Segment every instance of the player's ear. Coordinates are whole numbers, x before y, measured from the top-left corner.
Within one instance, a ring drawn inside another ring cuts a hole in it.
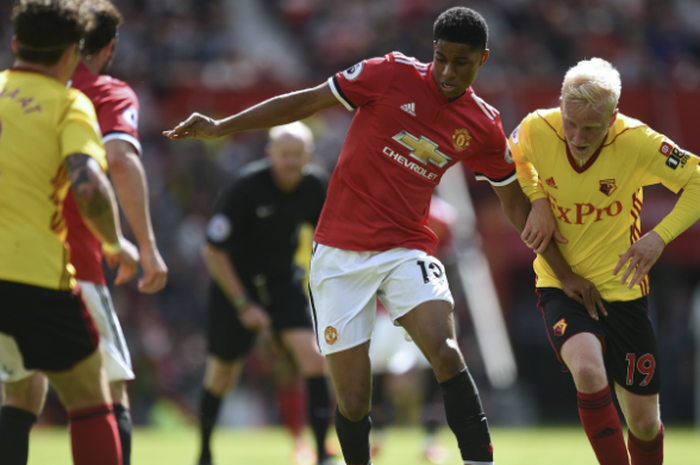
[[[18,50],[18,40],[16,35],[12,35],[11,46],[14,54],[17,54]]]
[[[479,67],[483,66],[486,63],[490,54],[490,50],[489,49],[485,49],[482,53],[481,55]]]
[[[609,127],[611,127],[615,124],[617,116],[619,111],[618,108],[615,108],[615,109],[613,112],[610,122]]]

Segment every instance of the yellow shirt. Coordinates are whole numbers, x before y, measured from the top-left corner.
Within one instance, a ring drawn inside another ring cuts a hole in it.
[[[531,200],[548,197],[559,229],[569,242],[557,245],[574,272],[594,283],[605,301],[627,301],[636,299],[649,293],[648,276],[631,290],[619,282],[622,275],[614,276],[612,272],[621,255],[641,236],[640,213],[643,202],[642,186],[661,183],[676,194],[699,176],[698,157],[683,151],[671,141],[639,121],[620,114],[609,131],[600,150],[589,159],[582,168],[568,152],[563,130],[560,109],[538,110],[528,115],[512,133],[509,140],[521,187]],[[538,287],[563,287],[542,256],[538,256],[534,263]],[[688,215],[690,223],[686,221],[683,229],[696,220],[700,206],[694,206],[689,214],[674,210],[675,217]],[[654,228],[667,243],[681,232],[658,227]]]
[[[69,187],[69,181],[63,159],[73,154],[85,154],[96,158],[102,167],[106,169],[106,158],[93,105],[85,95],[74,89],[67,88],[56,80],[30,70],[12,69],[0,72],[0,280],[18,282],[52,289],[65,290],[74,287],[73,269],[69,262],[69,253],[63,243],[67,230],[62,213],[62,203]]]

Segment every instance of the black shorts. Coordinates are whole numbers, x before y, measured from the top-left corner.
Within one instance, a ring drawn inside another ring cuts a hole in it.
[[[83,301],[78,285],[71,291],[61,291],[13,282],[0,280],[0,331],[14,338],[22,355],[25,368],[49,371],[63,371],[69,369],[95,351],[99,345],[99,333],[91,316]]]
[[[649,315],[647,298],[643,297],[637,300],[622,302],[602,301],[609,316],[601,316],[599,321],[592,319],[583,305],[569,298],[560,288],[538,288],[539,306],[542,311],[550,341],[560,361],[560,350],[566,340],[577,333],[588,332],[598,336],[603,346],[604,360],[608,378],[632,393],[643,395],[658,394],[660,389],[659,359],[656,338]]]
[[[268,279],[259,274],[256,278],[242,279],[248,297],[260,305],[268,312],[273,330],[277,334],[284,330],[298,328],[312,328],[307,297],[299,277],[286,275]],[[252,331],[243,327],[239,320],[235,309],[218,286],[212,282],[210,289],[208,307],[208,331],[209,353],[223,360],[232,361],[248,354],[254,346],[258,331]]]

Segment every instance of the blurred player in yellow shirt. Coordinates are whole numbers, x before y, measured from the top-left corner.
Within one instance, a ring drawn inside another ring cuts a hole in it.
[[[657,465],[663,462],[663,426],[660,419],[658,396],[660,385],[656,339],[648,312],[649,271],[667,244],[700,218],[700,178],[699,159],[641,122],[619,113],[617,107],[621,89],[620,75],[607,61],[595,58],[579,63],[568,71],[563,82],[560,108],[536,111],[528,115],[510,136],[509,142],[522,188],[531,201],[548,197],[559,229],[568,242],[552,246],[535,260],[538,293],[550,340],[558,356],[572,374],[578,393],[579,412],[583,426],[600,463],[612,465],[629,464],[640,465]],[[644,186],[659,183],[675,192],[684,191],[672,212],[643,237],[640,222]],[[618,415],[613,403],[610,384],[614,385],[616,394],[629,428],[629,440],[626,448]]]
[[[103,250],[110,264],[120,264],[117,280],[122,282],[132,278],[137,269],[138,255],[132,247],[123,247],[114,194],[103,171],[106,161],[94,109],[88,98],[78,91],[66,87],[78,61],[82,39],[91,19],[81,12],[77,0],[20,0],[13,9],[14,34],[11,44],[17,58],[12,68],[0,73],[0,302],[0,361],[3,365],[3,379],[19,367],[44,371],[68,410],[74,462],[78,465],[98,464],[121,465],[121,448],[106,381],[101,371],[99,335],[76,286],[68,251],[63,242],[67,231],[60,207],[70,185],[86,223],[103,244]],[[16,429],[17,421],[12,428],[0,421],[0,448],[3,452],[3,465],[25,464],[27,458],[6,453],[8,444],[27,434]],[[5,405],[2,417],[11,420],[23,413],[12,405]]]

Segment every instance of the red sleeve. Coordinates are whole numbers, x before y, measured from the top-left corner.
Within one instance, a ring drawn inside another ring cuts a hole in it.
[[[140,155],[141,153],[141,146],[138,134],[138,127],[139,105],[137,97],[131,88],[125,86],[112,91],[107,98],[102,101],[97,111],[98,119],[103,136],[103,142],[116,139],[124,140],[131,143]]]
[[[381,58],[373,58],[362,61],[343,71],[338,73],[329,79],[329,84],[334,94],[343,105],[350,111],[369,103],[376,99],[385,92],[394,76],[394,58],[392,53]]]
[[[499,186],[506,185],[512,182],[516,179],[515,167],[506,139],[499,114],[495,118],[493,122],[492,130],[486,140],[478,154],[469,158],[465,161],[474,171],[476,178],[480,180],[488,180],[491,184]]]

